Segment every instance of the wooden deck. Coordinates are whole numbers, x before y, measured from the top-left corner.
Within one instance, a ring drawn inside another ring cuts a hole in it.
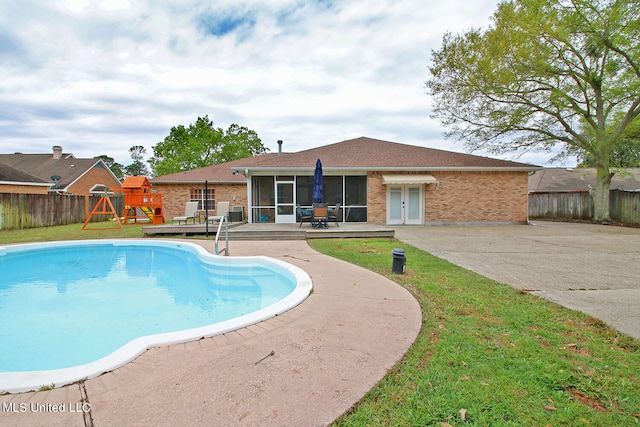
[[[301,227],[297,224],[263,224],[229,223],[229,240],[301,240],[317,238],[352,238],[377,237],[394,238],[394,229],[383,225],[356,223],[341,223],[339,227],[331,223],[327,229],[315,229],[306,223]],[[177,235],[182,236],[207,235],[207,230],[205,224],[167,224],[142,227],[144,235]],[[209,224],[208,229],[208,236],[215,236],[217,229],[217,225]]]

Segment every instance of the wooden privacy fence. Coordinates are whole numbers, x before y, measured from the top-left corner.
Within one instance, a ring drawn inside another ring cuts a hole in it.
[[[572,193],[534,193],[529,195],[529,219],[559,219],[592,220],[594,215],[594,205],[592,196],[587,192],[576,192]],[[610,190],[610,216],[613,221],[628,224],[640,224],[640,192],[634,192],[619,190]]]
[[[77,196],[29,194],[0,193],[0,230],[20,229],[79,223],[84,223],[85,219],[99,201],[100,196]],[[115,196],[110,198],[119,217],[123,215],[123,196]],[[93,218],[92,222],[109,219],[106,214]]]
[[[634,192],[618,190],[610,191],[610,215],[612,220],[628,224],[640,224],[640,192]]]

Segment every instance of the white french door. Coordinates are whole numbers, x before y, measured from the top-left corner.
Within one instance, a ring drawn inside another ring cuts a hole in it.
[[[396,186],[388,186],[387,191],[387,223],[391,225],[406,224],[423,224],[424,200],[423,185],[398,185]]]

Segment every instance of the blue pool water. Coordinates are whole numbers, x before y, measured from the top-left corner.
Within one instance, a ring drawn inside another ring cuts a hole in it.
[[[93,362],[108,355],[128,343],[140,337],[192,329],[223,322],[264,309],[277,303],[292,293],[297,284],[294,276],[278,265],[253,259],[229,261],[231,257],[203,257],[201,248],[194,249],[195,245],[157,242],[150,244],[122,241],[94,241],[38,245],[17,250],[17,246],[0,248],[0,366],[0,372],[35,371],[62,369]]]

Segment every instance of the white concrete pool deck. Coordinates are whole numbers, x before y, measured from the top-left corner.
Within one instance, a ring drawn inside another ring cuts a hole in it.
[[[400,360],[419,332],[422,318],[419,305],[408,291],[388,279],[358,267],[323,255],[311,249],[305,241],[239,241],[230,243],[231,255],[265,255],[288,262],[305,270],[313,280],[314,292],[299,306],[277,317],[237,331],[193,342],[151,349],[127,365],[83,383],[52,390],[0,396],[0,424],[22,426],[46,425],[51,426],[134,426],[214,425],[222,426],[320,426],[329,424],[352,406]],[[200,244],[212,252],[212,241],[188,240]]]

